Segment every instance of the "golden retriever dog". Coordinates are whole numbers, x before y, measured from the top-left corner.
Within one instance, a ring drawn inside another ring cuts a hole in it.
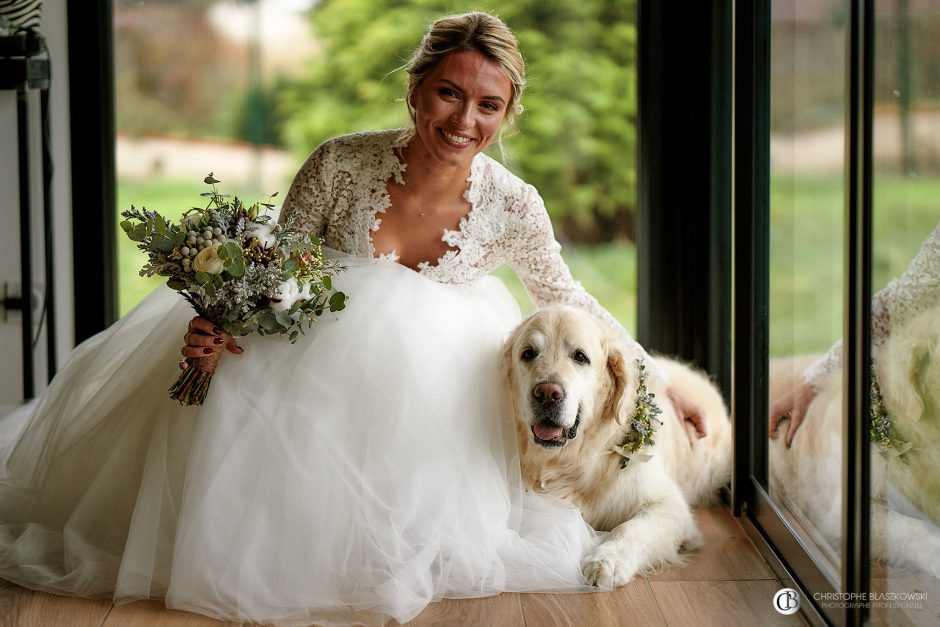
[[[874,442],[871,453],[871,557],[899,569],[914,569],[940,580],[940,458],[936,453],[940,440],[940,307],[926,311],[902,327],[893,329],[890,337],[874,354],[876,373],[885,406],[891,417],[891,434],[897,443],[883,450]],[[812,401],[789,449],[785,444],[786,421],[778,427],[779,438],[769,440],[770,491],[773,499],[788,506],[822,550],[837,559],[841,543],[842,471],[842,371],[834,370]],[[772,360],[770,371],[770,400],[794,388],[816,356],[802,356]]]
[[[703,411],[708,436],[696,439],[693,427],[679,420],[665,393],[666,386],[649,363],[641,371],[636,352],[593,316],[572,307],[561,306],[539,310],[520,324],[508,338],[502,359],[502,370],[513,407],[523,479],[529,489],[560,497],[579,507],[586,521],[596,529],[612,532],[583,565],[584,576],[591,584],[607,587],[623,586],[635,576],[683,560],[682,553],[700,546],[701,540],[690,508],[713,500],[722,486],[729,482],[731,469],[731,425],[720,393],[704,375],[672,360],[655,358],[671,383]],[[661,410],[658,425],[652,421],[655,442],[625,456],[617,450],[630,433],[644,430],[642,423],[634,423],[638,397],[643,398],[642,384]]]

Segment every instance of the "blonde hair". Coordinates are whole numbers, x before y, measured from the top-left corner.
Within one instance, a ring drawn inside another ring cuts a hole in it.
[[[525,65],[514,34],[500,18],[484,12],[470,12],[442,17],[431,24],[405,69],[410,78],[406,100],[411,118],[415,121],[415,113],[410,103],[413,90],[434,67],[451,53],[474,50],[502,66],[511,82],[511,94],[506,110],[506,122],[511,128],[515,117],[523,111],[520,99],[526,86]]]

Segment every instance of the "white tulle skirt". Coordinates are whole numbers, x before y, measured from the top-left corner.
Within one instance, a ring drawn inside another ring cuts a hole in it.
[[[349,269],[334,282],[351,297],[346,311],[325,316],[293,345],[280,337],[242,337],[243,355],[224,355],[203,407],[180,407],[166,391],[178,375],[179,345],[193,311],[178,294],[161,287],[116,324],[78,347],[42,397],[0,419],[0,577],[34,589],[86,597],[113,597],[118,602],[162,596],[168,606],[232,620],[301,624],[344,624],[410,620],[429,602],[446,597],[478,597],[506,591],[584,591],[579,562],[599,539],[573,507],[546,496],[526,493],[520,483],[513,426],[501,403],[497,361],[503,339],[520,318],[515,302],[498,280],[488,277],[468,287],[442,286],[392,262],[346,257]]]

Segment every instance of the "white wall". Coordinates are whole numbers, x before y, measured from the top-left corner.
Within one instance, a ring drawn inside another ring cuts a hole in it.
[[[60,365],[74,344],[71,226],[71,208],[67,25],[66,0],[45,0],[41,31],[46,40],[50,55],[52,76],[50,99],[52,154],[54,172],[52,188],[56,263],[55,282],[57,359]],[[2,91],[0,95],[0,217],[4,226],[0,229],[0,284],[20,281],[19,220],[19,177],[16,99],[16,92]],[[19,313],[0,312],[0,405],[16,404],[22,400],[22,375],[21,330]],[[33,213],[34,285],[42,291],[44,279],[42,245],[45,228],[41,221],[42,212],[41,147],[39,137],[39,93],[31,93],[29,102],[31,123],[30,155],[32,163],[31,195],[34,201]],[[37,392],[46,385],[45,344],[42,340],[35,349],[38,366],[36,376]]]

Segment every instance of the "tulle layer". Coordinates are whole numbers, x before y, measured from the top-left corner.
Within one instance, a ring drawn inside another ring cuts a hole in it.
[[[466,288],[438,284],[391,262],[344,257],[349,269],[335,281],[351,298],[345,311],[325,316],[293,345],[279,337],[242,337],[245,354],[224,356],[203,407],[181,407],[165,392],[177,375],[178,347],[193,310],[171,290],[157,290],[118,323],[80,346],[43,396],[0,421],[2,519],[0,523],[0,576],[31,588],[86,597],[113,596],[118,602],[164,596],[168,606],[228,619],[289,624],[406,621],[431,601],[446,597],[484,596],[504,591],[584,591],[580,559],[599,539],[573,507],[545,496],[526,493],[520,483],[511,418],[503,413],[496,365],[502,341],[519,317],[515,302],[499,281],[488,277]]]

